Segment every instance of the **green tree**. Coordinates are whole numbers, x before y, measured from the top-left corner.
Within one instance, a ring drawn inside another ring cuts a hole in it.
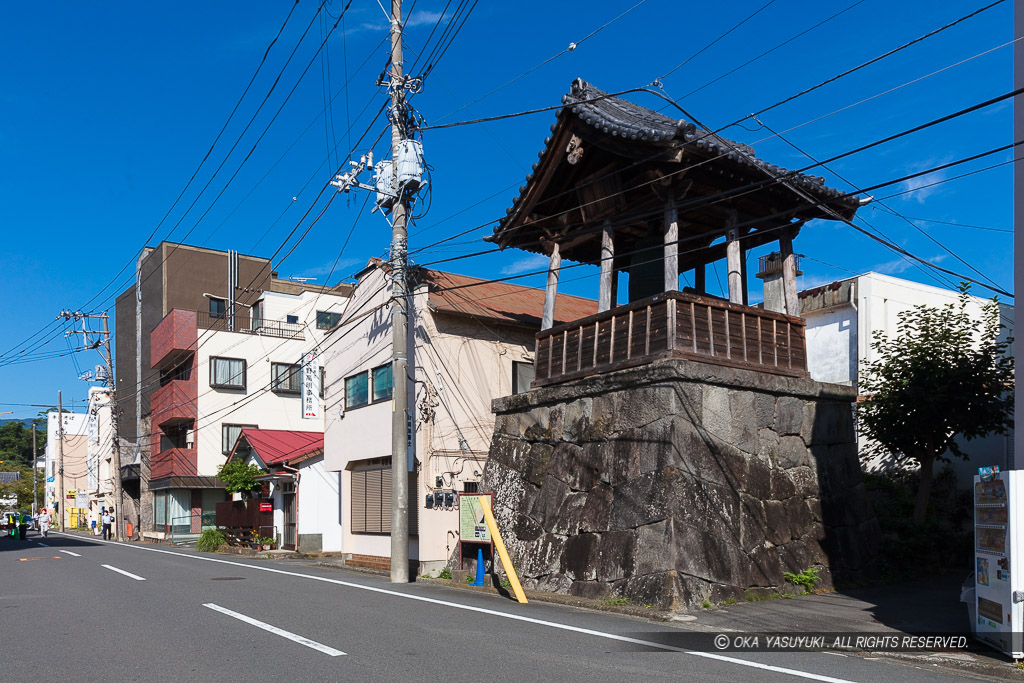
[[[980,320],[973,320],[968,311],[969,285],[961,284],[959,300],[941,307],[917,306],[898,315],[897,334],[890,338],[877,331],[871,345],[878,359],[863,366],[859,392],[867,397],[856,410],[862,434],[870,440],[864,456],[881,458],[891,466],[920,466],[919,484],[913,516],[916,526],[925,522],[936,461],[950,462],[949,455],[967,458],[955,439],[959,436],[969,440],[992,434],[1005,434],[1013,413],[1014,359],[1006,354],[1013,337],[1000,340],[1002,327],[997,299],[984,304]]]
[[[225,490],[231,494],[241,492],[247,494],[262,487],[261,483],[256,482],[255,477],[265,473],[259,467],[253,464],[247,464],[240,460],[233,460],[220,466],[218,470],[218,476],[225,485]]]
[[[33,503],[32,476],[31,466],[11,465],[5,463],[0,466],[0,471],[11,472],[20,472],[20,480],[7,484],[0,483],[0,500],[11,498],[16,498],[15,509],[19,511],[23,509],[32,510]],[[41,505],[45,503],[44,480],[41,471],[37,477],[37,486],[36,493],[38,501]]]

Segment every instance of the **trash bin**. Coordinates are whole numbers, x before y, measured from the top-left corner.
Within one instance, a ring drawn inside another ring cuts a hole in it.
[[[973,571],[967,578],[962,585],[961,596],[961,602],[966,603],[970,622],[970,631],[976,635],[977,629],[977,617],[976,613],[977,607],[975,579]]]
[[[91,520],[90,525],[93,530],[96,528],[97,524],[96,520]]]
[[[131,539],[133,536],[133,526],[132,522],[127,522],[126,525],[126,538]]]

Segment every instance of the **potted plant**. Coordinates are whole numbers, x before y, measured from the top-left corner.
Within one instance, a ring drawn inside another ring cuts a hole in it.
[[[273,537],[257,537],[257,543],[261,546],[263,550],[273,550],[276,544],[276,539]]]

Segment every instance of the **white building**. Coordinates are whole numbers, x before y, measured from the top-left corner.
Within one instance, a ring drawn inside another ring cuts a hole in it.
[[[458,493],[477,491],[494,428],[491,400],[528,389],[533,377],[533,352],[544,301],[544,291],[424,269],[410,271],[408,413],[413,436],[408,454],[410,499],[409,506],[410,559],[418,563],[421,572],[439,569],[458,546]],[[384,569],[390,562],[392,423],[392,336],[389,301],[391,293],[387,266],[375,258],[360,274],[340,325],[328,336],[324,348],[326,388],[325,470],[341,473],[342,545],[349,564]],[[579,319],[597,311],[595,301],[559,294],[555,311],[556,320]]]
[[[112,404],[109,387],[92,387],[89,391],[89,401],[87,411],[87,434],[86,465],[87,481],[85,489],[88,497],[88,520],[99,523],[103,509],[113,507],[116,512],[122,507],[115,499],[114,433],[112,419]]]
[[[896,335],[899,314],[919,305],[941,307],[957,301],[959,292],[871,272],[800,292],[801,315],[806,321],[807,363],[812,379],[857,387],[859,367],[878,359],[871,346],[874,332],[880,331],[889,336]],[[961,487],[967,487],[979,466],[998,465],[1002,468],[1013,467],[1012,432],[1007,435],[996,435],[960,444],[971,457],[967,462],[953,456],[953,467]],[[1013,332],[1014,307],[1001,305],[1002,324],[1007,327],[1004,336]],[[980,321],[981,307],[990,300],[973,296],[967,311]]]
[[[160,371],[160,387],[151,396],[150,489],[153,493],[153,531],[144,530],[143,535],[158,538],[190,536],[214,524],[215,504],[226,499],[222,486],[216,476],[244,428],[323,433],[323,415],[320,402],[320,368],[317,351],[331,327],[337,324],[346,301],[347,285],[331,288],[275,281],[273,290],[263,291],[247,312],[226,316],[223,300],[211,297],[209,312],[172,309],[151,333],[151,366]],[[302,366],[305,355],[313,354],[312,383],[304,408]]]
[[[52,510],[58,502],[58,514],[63,515],[65,526],[79,526],[79,512],[87,520],[88,503],[87,497],[79,498],[77,492],[87,493],[88,477],[87,451],[88,447],[88,413],[76,413],[51,411],[47,413],[47,440],[45,454],[45,506]],[[59,517],[53,522],[59,525]]]

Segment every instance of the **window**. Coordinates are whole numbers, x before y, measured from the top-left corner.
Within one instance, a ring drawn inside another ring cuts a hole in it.
[[[392,365],[389,364],[372,369],[372,380],[373,402],[376,402],[391,399],[393,386],[392,377]]]
[[[322,330],[328,330],[333,328],[339,324],[341,320],[341,312],[316,311],[316,328]]]
[[[277,393],[296,394],[300,394],[300,366],[296,364],[271,363],[271,390]]]
[[[246,389],[246,361],[242,359],[212,357],[210,368],[210,386],[214,388],[237,389]]]
[[[533,362],[524,362],[512,361],[512,390],[513,394],[525,393],[530,390],[533,381],[535,376],[535,368]]]
[[[222,424],[222,453],[226,455],[230,454],[242,430],[246,428],[254,429],[258,428],[257,425],[245,424]]]
[[[221,298],[209,297],[209,313],[211,318],[218,319],[226,318],[226,300]]]
[[[299,323],[299,319],[297,315],[286,315],[286,323],[291,324],[297,324]]]
[[[264,301],[260,300],[253,305],[251,311],[251,327],[254,331],[262,328],[264,316]]]
[[[368,401],[368,374],[363,372],[345,379],[345,409],[347,410],[367,405]]]
[[[349,497],[351,509],[351,531],[355,533],[378,534],[391,534],[391,514],[392,482],[390,458],[359,464],[351,473],[351,493]],[[416,472],[409,472],[409,487],[408,526],[410,535],[418,535],[418,488]]]

